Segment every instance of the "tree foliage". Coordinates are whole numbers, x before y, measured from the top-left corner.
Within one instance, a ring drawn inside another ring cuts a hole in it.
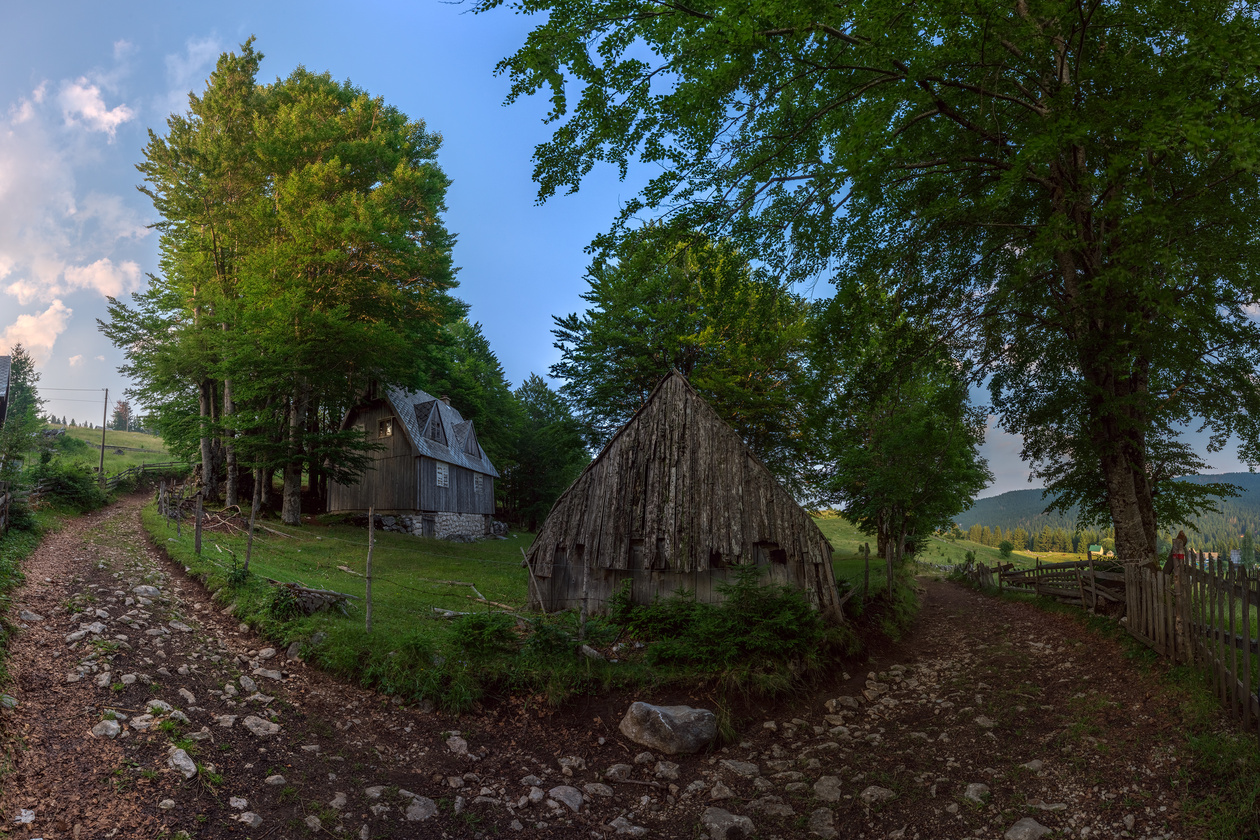
[[[203,95],[191,95],[189,112],[169,118],[165,137],[151,132],[140,169],[161,220],[161,272],[130,306],[113,300],[104,332],[128,354],[124,371],[138,383],[133,393],[156,410],[157,424],[176,452],[200,455],[203,478],[213,494],[219,475],[226,474],[231,504],[238,457],[251,468],[284,471],[283,515],[288,522],[298,523],[302,474],[351,482],[366,465],[365,441],[339,425],[346,409],[372,382],[417,385],[444,325],[462,316],[465,307],[453,298],[452,237],[441,222],[447,180],[435,160],[441,138],[386,103],[346,83],[301,68],[267,86],[254,81],[260,58],[250,39],[237,54],[222,55]]]
[[[0,480],[11,481],[17,477],[23,464],[24,457],[35,448],[43,423],[40,414],[43,402],[38,393],[37,386],[40,376],[29,353],[19,343],[11,349],[9,378],[4,422],[0,427]]]
[[[969,405],[965,372],[924,327],[916,323],[892,299],[870,306],[881,294],[870,289],[861,304],[835,300],[828,302],[816,324],[813,369],[817,375],[812,436],[819,450],[816,459],[823,499],[839,505],[847,519],[876,538],[881,555],[900,558],[908,540],[921,539],[935,530],[952,526],[953,518],[972,504],[975,494],[993,479],[979,452],[987,422],[983,412]],[[863,317],[851,318],[860,305]]]
[[[558,498],[578,476],[590,460],[580,425],[572,416],[565,402],[540,376],[533,374],[513,393],[517,406],[512,455],[506,467],[500,466],[502,477],[497,486],[503,491],[503,515],[535,532]]]
[[[1260,330],[1249,314],[1260,296],[1253,220],[1258,208],[1260,10],[1255,3],[1073,0],[933,0],[912,5],[862,1],[662,4],[648,0],[480,0],[479,13],[504,5],[545,18],[498,68],[512,77],[512,99],[548,90],[557,129],[534,155],[541,197],[576,188],[598,162],[625,168],[635,158],[655,164],[661,172],[621,216],[624,223],[648,208],[732,241],[794,279],[835,271],[841,287],[873,275],[900,289],[904,302],[967,343],[978,373],[990,373],[994,407],[1004,429],[1022,435],[1036,474],[1106,509],[1115,525],[1120,556],[1153,559],[1158,520],[1151,455],[1164,431],[1194,416],[1204,423],[1217,447],[1236,434],[1246,456],[1260,459],[1260,398],[1252,378],[1260,353]]]
[[[800,402],[794,389],[803,381],[803,353],[807,307],[783,285],[750,267],[747,258],[731,245],[689,232],[649,224],[594,260],[587,276],[589,288],[581,297],[590,305],[585,313],[555,318],[554,335],[562,360],[551,367],[551,376],[564,380],[561,390],[585,428],[591,444],[598,449],[641,407],[660,380],[672,370],[681,371],[724,420],[730,423],[769,468],[791,481],[802,453]]]

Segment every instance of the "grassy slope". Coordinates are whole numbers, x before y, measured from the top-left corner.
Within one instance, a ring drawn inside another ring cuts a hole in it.
[[[172,459],[161,437],[140,433],[105,430],[105,474],[112,475],[139,464],[167,462]],[[99,465],[101,431],[82,427],[63,427],[54,425],[50,428],[67,428],[67,437],[86,443],[88,450],[78,446],[78,452],[59,456],[66,460],[75,463],[83,463],[93,468]],[[28,463],[35,463],[39,456],[33,455],[28,458]],[[127,447],[121,452],[115,452],[120,447]]]

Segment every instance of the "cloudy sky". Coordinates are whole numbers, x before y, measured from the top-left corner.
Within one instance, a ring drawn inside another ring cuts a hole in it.
[[[102,398],[86,389],[109,388],[112,403],[128,384],[117,371],[122,357],[96,329],[108,296],[123,297],[141,288],[158,266],[152,207],[138,191],[137,163],[149,130],[164,134],[167,115],[186,110],[188,91],[200,91],[218,55],[254,34],[264,55],[260,81],[283,77],[300,64],[352,82],[444,135],[439,161],[450,179],[447,225],[458,237],[459,296],[469,303],[513,383],[546,370],[558,357],[551,344],[551,317],[580,309],[586,246],[652,173],[639,169],[622,183],[611,170],[597,171],[577,194],[536,206],[530,158],[534,144],[548,136],[544,99],[503,107],[508,82],[493,73],[494,64],[521,42],[530,22],[507,11],[475,17],[464,6],[432,0],[399,3],[363,2],[350,7],[317,2],[287,3],[49,2],[9,4],[0,33],[0,354],[19,341],[35,356],[41,372],[41,389],[53,413],[99,423]],[[985,494],[1028,487],[1017,440],[992,432],[985,448],[997,481]],[[1217,457],[1216,467],[1236,466]]]

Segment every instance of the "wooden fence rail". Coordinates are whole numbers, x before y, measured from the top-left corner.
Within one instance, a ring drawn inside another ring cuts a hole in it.
[[[131,467],[117,474],[107,477],[104,481],[104,487],[110,491],[116,490],[120,483],[130,478],[139,478],[148,473],[160,473],[188,467],[187,463],[178,461],[144,464]]]

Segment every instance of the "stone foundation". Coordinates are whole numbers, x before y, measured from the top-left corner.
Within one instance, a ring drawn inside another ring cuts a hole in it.
[[[376,527],[382,530],[421,536],[426,536],[426,519],[430,522],[429,526],[431,535],[438,539],[469,542],[489,536],[497,526],[507,529],[499,523],[490,521],[488,516],[481,514],[466,514],[447,512],[437,512],[432,514],[410,515],[376,515]],[[366,517],[362,518],[366,525]]]

